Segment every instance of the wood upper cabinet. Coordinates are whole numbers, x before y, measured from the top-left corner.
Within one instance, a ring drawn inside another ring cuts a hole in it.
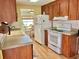
[[[54,16],[53,13],[53,5],[51,4],[49,4],[49,20],[52,20]]]
[[[54,17],[57,16],[59,16],[59,2],[57,1],[53,3],[53,13]]]
[[[45,5],[41,7],[42,9],[41,8],[42,12],[43,15],[43,12],[45,12],[45,14],[49,15],[49,20],[52,20],[54,16],[59,16],[59,3],[60,2],[56,1]]]
[[[62,54],[67,57],[72,57],[78,54],[78,50],[76,49],[77,47],[77,43],[76,45],[77,41],[77,38],[76,40],[77,36],[75,35],[67,35],[63,34],[62,37]]]
[[[49,7],[50,6],[46,5],[44,6],[45,10],[44,10],[46,15],[50,14],[49,13]]]
[[[69,4],[69,0],[61,0],[59,1],[60,3],[60,16],[68,16],[68,12]]]
[[[48,4],[44,5],[44,8],[43,8],[47,15],[48,14],[50,18],[50,20],[53,19],[54,16],[69,16],[70,21],[71,20],[74,20],[79,19],[79,0],[57,0]],[[42,9],[42,11],[43,11],[43,10]]]
[[[41,13],[42,15],[44,11],[45,13],[45,6],[41,6]]]
[[[77,7],[78,5],[77,4],[78,0],[69,0],[69,19],[72,20],[76,20],[77,18]]]
[[[77,11],[77,20],[79,20],[79,0],[78,0],[78,4]]]
[[[42,13],[42,15],[44,11],[46,15],[49,15],[49,5],[47,4],[41,7]]]
[[[52,3],[45,5],[41,7],[41,13],[43,14],[44,11],[45,13],[45,14],[49,15],[49,20],[52,20],[53,16],[54,18],[53,11],[53,7]]]
[[[0,22],[9,22],[10,23],[16,21],[16,0],[0,0]]]

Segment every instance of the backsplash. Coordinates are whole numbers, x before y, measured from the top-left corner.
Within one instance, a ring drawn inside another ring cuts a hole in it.
[[[62,21],[53,21],[53,27],[56,27],[61,28],[62,27],[70,29],[69,28],[79,29],[79,20],[68,20],[64,21],[60,20]]]
[[[13,26],[16,28],[21,28],[20,24],[18,23],[20,22],[14,22],[11,24],[11,28]]]

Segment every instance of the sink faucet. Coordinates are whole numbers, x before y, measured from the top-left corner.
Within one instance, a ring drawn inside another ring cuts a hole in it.
[[[11,31],[10,24],[7,25],[8,29],[8,35],[12,34],[11,33]]]

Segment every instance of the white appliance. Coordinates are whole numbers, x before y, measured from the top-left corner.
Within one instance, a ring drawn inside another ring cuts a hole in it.
[[[34,30],[35,34],[35,40],[41,44],[45,44],[44,41],[45,41],[44,38],[44,30],[48,28],[49,26],[49,16],[47,15],[38,15],[35,17],[34,24],[34,28],[35,32]]]
[[[69,28],[66,28],[66,25],[68,24],[62,24],[62,22],[68,20],[68,17],[66,16],[62,16],[64,17],[54,17],[53,21],[52,26],[54,30],[50,30],[52,29],[48,30],[48,47],[59,54],[61,54],[61,50],[62,38],[62,31],[69,31],[71,29],[71,25],[69,24],[70,25]],[[57,30],[54,29],[55,26]]]
[[[52,30],[48,30],[48,47],[59,54],[61,54],[61,48],[62,36],[62,32]]]

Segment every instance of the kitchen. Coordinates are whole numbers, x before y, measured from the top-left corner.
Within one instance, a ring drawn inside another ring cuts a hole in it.
[[[61,59],[66,59],[70,58],[73,59],[78,58],[78,39],[79,22],[79,1],[77,0],[45,0],[46,1],[38,0],[39,1],[33,0],[29,0],[31,1],[25,0],[7,0],[8,1],[1,0],[0,4],[0,10],[1,14],[0,15],[1,17],[0,21],[2,24],[1,23],[0,33],[4,33],[0,35],[2,35],[1,38],[2,38],[2,36],[7,38],[6,39],[2,39],[1,40],[0,47],[0,49],[2,53],[1,55],[3,55],[3,59],[35,59],[49,59],[47,58],[54,59],[52,58],[56,59],[60,58]],[[8,36],[6,37],[6,34]]]

